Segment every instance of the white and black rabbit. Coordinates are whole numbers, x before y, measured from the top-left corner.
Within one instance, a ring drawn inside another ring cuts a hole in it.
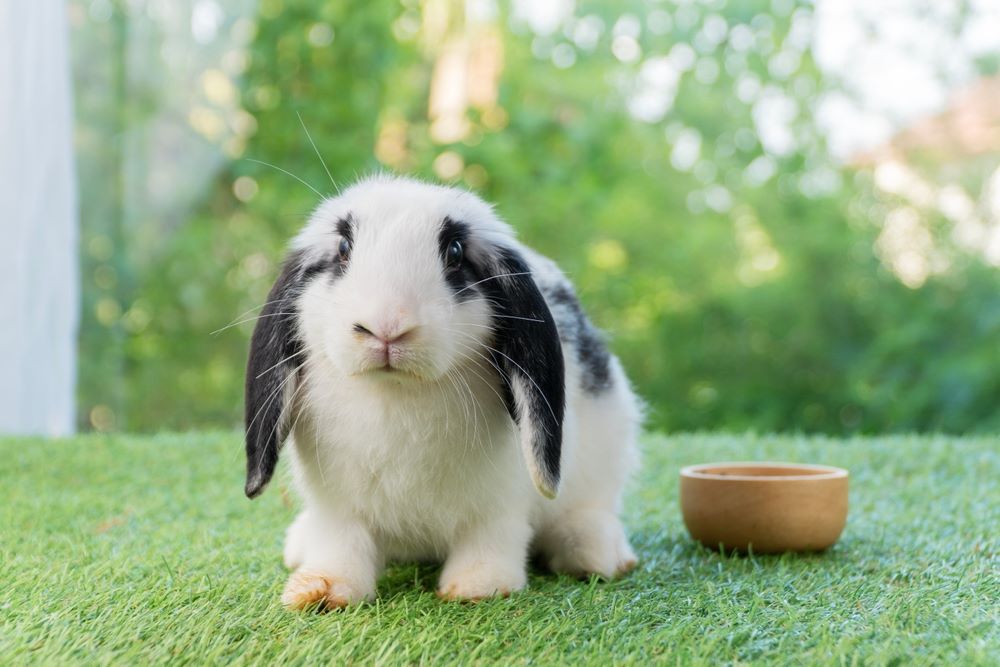
[[[570,283],[552,262],[522,245],[488,205],[471,193],[395,177],[377,175],[320,204],[294,242],[253,332],[246,379],[246,495],[256,497],[270,481],[283,443],[288,439],[294,482],[305,506],[288,530],[283,559],[292,572],[281,600],[287,607],[340,606],[374,597],[379,575],[387,561],[443,560],[437,593],[444,598],[470,601],[524,589],[528,554],[537,552],[554,571],[615,577],[637,564],[619,517],[623,485],[635,463],[640,406],[619,363],[581,309]]]

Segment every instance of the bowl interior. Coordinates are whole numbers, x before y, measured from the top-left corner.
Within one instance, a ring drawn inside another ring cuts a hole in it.
[[[761,462],[755,463],[712,463],[686,467],[681,472],[682,476],[704,479],[762,481],[771,480],[813,480],[830,479],[847,476],[847,470],[830,466]]]

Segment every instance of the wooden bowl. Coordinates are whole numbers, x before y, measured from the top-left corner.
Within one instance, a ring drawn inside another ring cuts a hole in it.
[[[842,468],[814,465],[761,462],[713,463],[685,467],[680,474],[681,508],[685,524],[693,538],[710,548],[759,553],[779,553],[793,551],[821,551],[831,546],[838,540],[845,526],[848,507],[848,472]]]

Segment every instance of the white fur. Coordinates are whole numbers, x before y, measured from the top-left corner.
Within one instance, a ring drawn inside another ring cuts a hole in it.
[[[303,379],[294,391],[292,435],[287,450],[304,509],[288,530],[284,556],[287,567],[337,582],[327,596],[341,604],[374,597],[378,577],[387,562],[421,560],[444,561],[438,592],[448,598],[474,599],[517,591],[526,585],[526,558],[534,546],[556,571],[613,577],[636,563],[619,518],[622,489],[636,461],[635,441],[640,421],[639,405],[617,360],[612,360],[613,387],[596,397],[579,390],[580,370],[574,349],[564,346],[567,397],[559,494],[552,501],[537,493],[519,445],[520,437],[502,402],[498,375],[482,355],[490,333],[491,311],[481,298],[457,304],[443,278],[436,234],[445,215],[470,225],[478,236],[521,251],[538,279],[562,277],[553,263],[521,246],[490,208],[471,193],[400,179],[379,177],[364,181],[322,204],[292,246],[318,257],[336,247],[338,236],[330,232],[337,219],[349,213],[359,222],[348,272],[336,281],[314,280],[299,298],[301,336],[305,346]],[[357,321],[378,332],[410,331],[406,343],[392,353],[395,373],[377,369],[384,361],[370,341],[351,331]],[[307,602],[296,598],[291,581],[284,602],[295,607]]]

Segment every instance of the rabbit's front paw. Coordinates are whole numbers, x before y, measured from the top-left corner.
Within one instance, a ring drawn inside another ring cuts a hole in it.
[[[484,563],[454,572],[443,573],[437,592],[439,597],[446,600],[463,601],[477,601],[493,597],[507,597],[513,592],[523,589],[526,585],[527,579],[523,568],[496,568]]]
[[[374,592],[364,591],[345,579],[315,570],[299,569],[290,575],[281,598],[283,605],[290,609],[303,609],[315,606],[325,609],[337,609],[370,598]]]

